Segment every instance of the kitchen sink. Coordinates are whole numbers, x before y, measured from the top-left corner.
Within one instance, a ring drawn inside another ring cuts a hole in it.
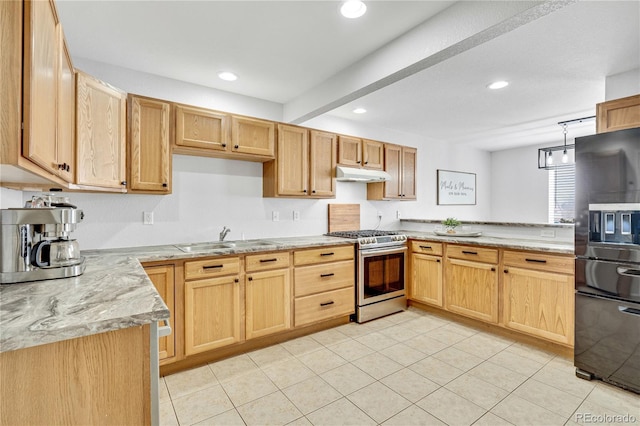
[[[198,252],[204,252],[225,249],[256,247],[261,247],[274,246],[276,245],[270,242],[257,240],[255,241],[241,241],[217,242],[210,242],[186,244],[175,245],[175,247],[182,251],[187,253]]]

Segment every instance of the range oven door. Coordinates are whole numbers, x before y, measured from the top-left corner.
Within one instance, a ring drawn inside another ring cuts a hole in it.
[[[405,290],[407,263],[407,246],[402,247],[376,249],[368,250],[360,250],[359,255],[358,282],[357,290],[358,306],[362,306],[405,295]]]

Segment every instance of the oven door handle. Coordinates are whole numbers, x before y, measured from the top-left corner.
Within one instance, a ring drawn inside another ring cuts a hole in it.
[[[377,249],[361,250],[359,252],[361,257],[367,257],[375,255],[384,254],[389,254],[402,253],[407,252],[408,248],[405,246],[399,247],[386,247]]]
[[[640,316],[640,310],[624,306],[618,306],[619,313],[620,312],[626,314],[638,316]]]
[[[616,272],[620,275],[624,276],[628,276],[638,278],[640,278],[640,269],[631,268],[619,266],[616,268]]]

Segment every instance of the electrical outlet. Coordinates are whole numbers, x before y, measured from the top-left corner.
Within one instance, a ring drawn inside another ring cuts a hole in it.
[[[293,221],[300,221],[300,212],[295,210],[293,212]]]
[[[378,219],[380,219],[384,216],[383,215],[381,211],[377,211],[377,215]]]
[[[554,238],[555,236],[555,231],[553,230],[541,230],[541,236],[543,237],[547,237]]]
[[[143,224],[146,225],[153,225],[154,221],[154,213],[152,212],[143,212]]]
[[[400,210],[397,210],[396,213],[396,219],[400,219],[401,218],[401,214]]]
[[[279,221],[279,212],[277,211],[272,211],[272,221],[276,222]]]

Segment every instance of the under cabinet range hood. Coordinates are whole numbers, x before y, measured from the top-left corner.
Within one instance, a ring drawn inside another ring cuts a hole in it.
[[[356,182],[362,182],[366,183],[375,182],[382,182],[391,180],[391,175],[386,172],[378,170],[374,170],[337,166],[336,177],[337,181]]]

